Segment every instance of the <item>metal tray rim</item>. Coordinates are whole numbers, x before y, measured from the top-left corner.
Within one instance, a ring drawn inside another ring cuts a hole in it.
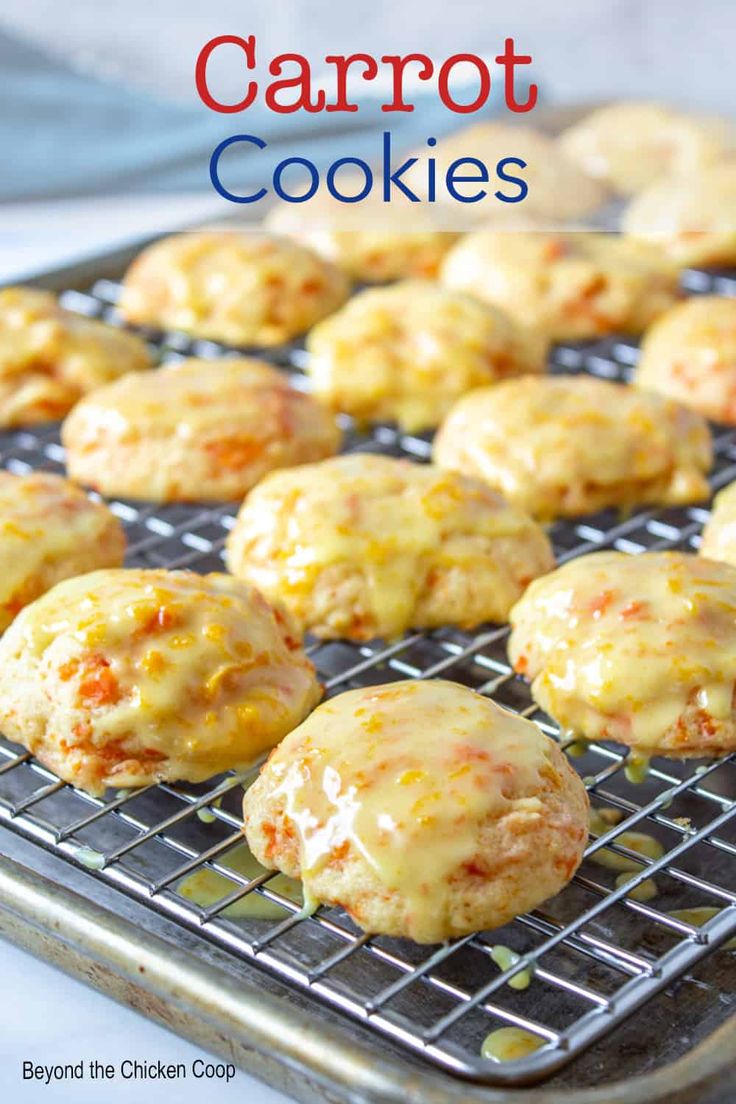
[[[86,970],[83,980],[120,1000],[108,973],[128,983],[127,994],[132,999],[131,985],[155,999],[126,1001],[157,1020],[156,1001],[170,1002],[195,1017],[203,1027],[196,1041],[237,1061],[238,1066],[284,1089],[278,1068],[267,1060],[273,1058],[306,1077],[307,1100],[327,1089],[344,1101],[383,1101],[387,1104],[451,1104],[479,1101],[497,1104],[559,1104],[560,1089],[541,1087],[509,1090],[475,1086],[443,1075],[413,1068],[385,1052],[377,1065],[371,1045],[310,1016],[259,987],[255,978],[252,988],[236,983],[223,972],[149,932],[142,945],[137,928],[129,920],[5,856],[0,859],[0,934],[78,976],[75,958],[97,963],[103,970]],[[653,1072],[593,1088],[564,1090],[570,1104],[674,1104],[694,1101],[732,1071],[736,1049],[736,1019],[730,1019],[688,1054]],[[246,1052],[253,1061],[242,1064]]]

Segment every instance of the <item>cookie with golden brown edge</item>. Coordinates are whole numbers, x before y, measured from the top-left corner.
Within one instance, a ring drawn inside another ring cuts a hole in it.
[[[266,596],[283,603],[300,624],[318,636],[364,640],[377,636],[394,637],[411,627],[428,628],[451,624],[470,629],[487,620],[503,620],[530,580],[552,568],[554,561],[548,538],[537,524],[480,482],[433,467],[382,456],[355,453],[267,476],[246,498],[227,544],[227,563],[231,572],[257,586]]]
[[[714,296],[696,296],[672,308],[657,320],[645,335],[634,379],[638,387],[666,395],[716,422],[736,424],[736,299]]]
[[[0,472],[0,633],[8,626],[19,611],[61,580],[100,568],[121,566],[124,557],[126,542],[121,524],[105,505],[93,501],[78,487],[57,475],[41,472],[25,475]]]
[[[322,705],[279,745],[244,798],[245,833],[251,850],[261,864],[302,880],[307,900],[343,907],[363,930],[432,943],[500,926],[560,891],[578,868],[588,836],[588,802],[583,784],[560,749],[534,725],[463,686],[437,679],[364,688],[343,693]]]
[[[734,689],[736,682],[736,567],[680,552],[650,552],[632,555],[616,552],[599,552],[572,560],[531,585],[512,611],[509,656],[515,670],[530,679],[533,699],[563,727],[590,740],[609,739],[629,746],[640,754],[679,757],[717,756],[736,750],[736,719]]]
[[[62,439],[66,447],[68,472],[74,479],[109,496],[120,496],[160,502],[239,499],[270,470],[316,460],[337,452],[341,437],[334,416],[314,399],[290,386],[287,375],[263,362],[245,357],[210,361],[193,359],[167,366],[145,375],[127,376],[81,401],[62,426]]]
[[[394,212],[389,205],[364,199],[356,206],[316,197],[304,205],[284,204],[270,212],[264,224],[271,231],[291,238],[306,246],[336,265],[352,279],[366,284],[379,284],[402,279],[435,277],[442,259],[459,235],[436,225],[437,220],[427,213],[427,207],[414,206],[410,211]]]
[[[22,611],[0,642],[0,728],[8,738],[23,745],[64,780],[95,794],[107,787],[137,787],[160,780],[200,782],[226,769],[242,767],[271,747],[304,718],[322,695],[312,665],[302,651],[300,639],[290,617],[246,584],[224,575],[158,570],[101,570],[60,583]]]
[[[560,341],[590,339],[617,332],[639,334],[680,296],[676,271],[654,248],[627,240],[618,235],[599,233],[510,232],[482,230],[469,234],[450,250],[442,264],[440,278],[445,287],[471,294],[505,311],[520,324],[540,330],[548,339]]]
[[[541,519],[592,513],[607,507],[629,508],[642,503],[673,505],[695,502],[710,496],[706,476],[713,460],[710,434],[704,418],[671,400],[621,384],[585,376],[522,377],[468,393],[454,405],[435,438],[433,459],[439,466],[484,480],[516,506]]]
[[[622,195],[632,195],[664,177],[686,174],[721,160],[734,146],[733,129],[722,119],[689,114],[658,103],[632,101],[608,104],[589,113],[562,133],[559,140],[561,150],[585,172]]]
[[[310,354],[307,369],[315,396],[333,409],[349,413],[359,421],[395,421],[409,433],[437,426],[458,396],[475,387],[513,375],[544,372],[547,344],[541,335],[518,325],[506,314],[463,293],[454,292],[427,281],[403,281],[386,288],[370,289],[356,296],[339,311],[313,328],[306,342]]]
[[[65,309],[51,293],[36,288],[6,287],[0,291],[0,429],[55,421],[61,419],[83,395],[129,372],[137,372],[151,367],[152,359],[146,344],[136,335]]]
[[[307,248],[289,239],[254,231],[211,230],[186,233],[162,239],[145,249],[133,262],[125,276],[119,310],[130,323],[186,333],[236,346],[271,346],[291,339],[340,306],[348,295],[349,281],[342,271]]]
[[[634,241],[657,249],[669,263],[681,267],[704,265],[727,266],[736,263],[736,159],[732,159],[680,176],[675,176],[656,181],[636,196],[629,205],[622,219],[622,230]]]

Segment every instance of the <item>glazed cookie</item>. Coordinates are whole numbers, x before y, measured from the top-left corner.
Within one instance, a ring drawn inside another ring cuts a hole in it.
[[[662,177],[689,173],[720,160],[733,146],[733,136],[724,120],[695,116],[652,102],[625,102],[611,104],[593,111],[564,132],[560,139],[561,150],[585,172],[623,195],[634,194]]]
[[[408,278],[431,278],[436,276],[440,262],[458,235],[434,226],[424,207],[399,214],[386,211],[364,199],[358,205],[359,219],[349,205],[310,202],[304,205],[285,204],[274,209],[265,220],[265,225],[272,231],[295,239],[336,265],[352,279],[365,283],[373,284]]]
[[[736,567],[677,552],[650,552],[632,555],[616,552],[602,552],[576,558],[532,585],[512,611],[509,655],[515,670],[531,679],[533,699],[564,728],[590,740],[610,739],[629,746],[641,754],[680,757],[716,756],[736,750],[734,687],[736,676]]]
[[[277,748],[244,798],[245,831],[251,851],[262,864],[302,880],[306,899],[344,908],[363,930],[433,943],[502,925],[560,891],[579,867],[587,840],[588,801],[583,784],[560,749],[534,725],[463,686],[439,680],[361,688],[343,694],[322,705]]]
[[[61,580],[99,568],[121,566],[126,544],[122,526],[105,505],[91,501],[84,492],[59,476],[47,473],[16,475],[0,471],[0,633],[8,626],[19,611]]]
[[[488,620],[505,620],[510,608],[532,578],[551,569],[554,563],[547,536],[531,519],[512,508],[482,483],[428,466],[376,455],[355,453],[269,476],[247,496],[227,544],[228,569],[287,607],[299,623],[319,636],[370,639],[377,636],[394,637],[410,627],[436,627],[448,623],[470,628]]]
[[[699,415],[664,397],[586,375],[512,379],[468,394],[457,403],[441,427],[434,444],[434,460],[439,466],[479,478],[498,490],[512,503],[542,519],[591,513],[607,507],[629,507],[642,503],[673,505],[698,501],[710,495],[706,475],[713,460],[708,426]]]
[[[441,279],[446,287],[470,293],[504,310],[523,325],[537,328],[552,340],[572,340],[593,338],[614,332],[639,333],[678,299],[678,285],[675,270],[662,261],[657,251],[610,234],[572,233],[508,233],[483,230],[466,236],[447,255],[441,269]]]
[[[528,193],[518,205],[524,215],[540,219],[549,227],[590,215],[605,203],[607,196],[605,188],[570,160],[555,140],[530,127],[497,122],[482,122],[464,128],[439,141],[434,149],[423,147],[415,152],[418,158],[417,166],[403,174],[404,181],[419,194],[426,190],[426,169],[421,168],[428,154],[435,158],[437,180],[444,178],[451,164],[459,159],[473,158],[482,161],[489,169],[491,180],[495,182],[495,166],[507,157],[525,161],[525,169],[510,163],[505,171],[524,180],[528,186]],[[511,198],[518,195],[518,185],[500,183],[486,184],[487,196],[478,202],[460,205],[442,190],[438,194],[438,202],[445,202],[453,208],[453,217],[461,215],[466,219],[502,219],[509,211],[515,216],[517,204],[500,202],[493,193],[498,189]],[[460,194],[472,195],[484,186],[475,180],[469,184],[457,183]],[[465,165],[458,171],[477,176],[477,168]]]
[[[387,288],[366,290],[312,330],[306,343],[310,354],[308,368],[315,396],[332,408],[351,414],[359,421],[396,421],[404,429],[411,432],[436,426],[456,399],[470,389],[503,377],[545,371],[546,341],[535,332],[522,329],[505,314],[462,293],[453,292],[425,281],[408,281]]]
[[[343,303],[349,291],[348,279],[340,270],[297,242],[258,232],[221,231],[193,232],[165,238],[143,251],[127,271],[119,310],[129,322],[182,332],[236,346],[268,346],[284,342],[303,332]]]
[[[82,395],[126,373],[150,368],[152,361],[147,346],[135,335],[64,309],[51,293],[34,288],[8,287],[0,291],[0,429],[59,420],[70,410]]]
[[[715,265],[728,265],[736,263],[736,160],[731,160],[681,177],[673,177],[658,181],[642,192],[632,201],[623,217],[622,228],[633,240],[655,246],[673,263],[680,266]]]
[[[191,359],[144,375],[130,375],[84,399],[64,422],[62,434],[70,477],[105,494],[157,501],[225,500],[241,498],[267,471],[331,456],[339,448],[340,434],[333,416],[311,398],[291,387],[285,374],[259,360],[233,358],[213,361]]]
[[[701,555],[710,559],[736,565],[736,483],[731,483],[715,497],[710,519],[704,527],[699,551]]]
[[[218,574],[121,569],[96,572],[60,583],[20,613],[0,643],[0,726],[7,737],[23,745],[64,780],[95,794],[108,787],[139,787],[159,780],[199,782],[227,769],[241,767],[272,746],[304,718],[321,696],[311,663],[305,657],[290,618],[246,584]]]
[[[645,335],[634,383],[639,387],[669,396],[716,422],[736,424],[736,299],[707,296],[697,296],[677,305],[660,318]]]

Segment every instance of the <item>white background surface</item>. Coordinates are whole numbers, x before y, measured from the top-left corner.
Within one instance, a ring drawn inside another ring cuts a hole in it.
[[[189,1068],[195,1059],[209,1056],[178,1037],[0,939],[0,976],[3,990],[0,1043],[0,1099],[5,1104],[145,1104],[210,1104],[286,1104],[287,1098],[238,1070],[230,1083],[199,1080],[153,1081],[55,1082],[47,1086],[40,1082],[23,1082],[21,1074],[23,1060],[52,1065],[96,1058],[105,1063],[119,1064],[125,1057],[184,1064]]]

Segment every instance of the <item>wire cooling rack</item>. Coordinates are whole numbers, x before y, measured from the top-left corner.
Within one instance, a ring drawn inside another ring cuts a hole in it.
[[[655,760],[644,782],[627,779],[621,748],[593,743],[574,761],[596,806],[621,820],[591,842],[579,873],[558,897],[499,930],[431,948],[361,933],[341,910],[325,907],[306,917],[267,871],[253,878],[240,872],[233,857],[240,842],[242,779],[231,775],[200,786],[159,785],[98,799],[70,788],[18,747],[0,739],[0,820],[9,829],[62,856],[241,959],[245,959],[449,1072],[489,1083],[514,1085],[542,1080],[580,1054],[655,995],[696,968],[707,955],[723,961],[718,983],[709,995],[708,1016],[726,1017],[733,956],[716,950],[736,933],[736,756],[708,763]],[[360,685],[439,676],[466,684],[539,723],[549,735],[561,738],[556,726],[532,703],[527,686],[509,668],[505,650],[506,628],[488,625],[474,636],[452,629],[409,634],[394,644],[309,641],[308,650],[330,695]],[[222,547],[235,515],[235,506],[152,506],[123,501],[109,503],[127,529],[130,565],[222,570]],[[611,511],[552,526],[551,537],[559,560],[607,546],[632,553],[657,548],[695,549],[709,510],[699,507],[641,511],[625,518]],[[626,378],[638,355],[633,342],[609,340],[555,349],[553,370]],[[12,471],[63,470],[63,453],[55,427],[0,434],[0,465]],[[429,436],[409,436],[384,425],[362,438],[346,422],[348,446],[427,461],[431,448]],[[497,1064],[480,1056],[485,1035],[505,1026],[523,1027],[538,1037],[542,1048],[517,1060]],[[101,280],[88,293],[68,292],[61,299],[69,308],[116,322],[117,285]],[[228,349],[177,334],[147,335],[165,361],[185,355],[222,356]],[[736,478],[736,431],[715,428],[714,490]],[[222,876],[220,896],[204,907],[180,892],[188,877],[203,868]],[[689,273],[684,284],[691,290],[736,294],[736,275]],[[616,872],[595,862],[602,847],[642,865],[627,885],[616,887]],[[662,858],[652,859],[630,850],[616,837],[633,829],[653,835],[663,846]],[[290,371],[300,386],[306,353],[295,344],[268,352],[269,359]],[[271,903],[272,919],[246,919],[232,911],[249,894]],[[673,910],[708,905],[719,911],[700,928],[671,914]],[[495,943],[508,946],[521,957],[502,972],[491,957]],[[653,878],[658,896],[637,900],[626,895]],[[507,984],[523,969],[534,971],[531,985],[522,990]]]

